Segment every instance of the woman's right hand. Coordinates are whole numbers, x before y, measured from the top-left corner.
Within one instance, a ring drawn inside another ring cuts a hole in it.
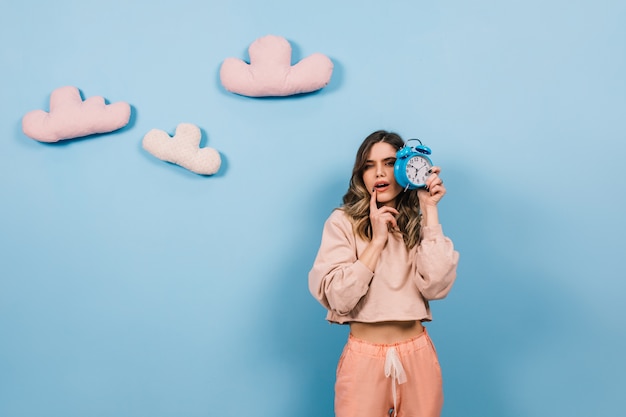
[[[390,229],[397,228],[397,222],[395,216],[399,213],[395,208],[383,205],[379,208],[377,202],[377,191],[374,189],[371,194],[370,205],[370,211],[369,216],[372,228],[372,238],[370,242],[360,255],[359,260],[373,272],[375,272],[375,268],[388,239]]]
[[[375,242],[383,244],[387,242],[389,230],[397,228],[397,224],[396,217],[394,217],[400,213],[395,208],[384,205],[379,208],[377,202],[377,193],[376,189],[373,189],[371,194],[370,205],[370,213],[369,215],[372,228],[372,242]]]

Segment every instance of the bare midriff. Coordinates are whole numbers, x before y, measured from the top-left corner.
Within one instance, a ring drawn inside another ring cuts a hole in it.
[[[393,344],[413,338],[423,333],[424,327],[420,321],[392,321],[388,322],[367,323],[359,322],[350,322],[350,333],[357,338],[368,342],[380,344]]]

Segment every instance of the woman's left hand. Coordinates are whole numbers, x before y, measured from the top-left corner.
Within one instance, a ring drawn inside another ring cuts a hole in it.
[[[446,193],[446,189],[443,184],[443,181],[439,175],[442,169],[436,165],[431,168],[431,173],[426,181],[426,188],[418,190],[418,197],[421,207],[430,206],[436,206],[437,204]]]

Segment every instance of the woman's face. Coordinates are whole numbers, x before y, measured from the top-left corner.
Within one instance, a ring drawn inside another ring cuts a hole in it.
[[[377,195],[377,200],[379,204],[395,207],[395,202],[396,198],[403,190],[396,181],[394,174],[394,164],[396,160],[396,149],[388,143],[384,142],[377,142],[372,147],[366,159],[365,165],[363,169],[363,181],[367,189],[371,194],[375,188]]]

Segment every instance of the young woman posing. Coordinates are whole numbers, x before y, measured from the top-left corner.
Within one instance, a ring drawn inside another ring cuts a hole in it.
[[[432,319],[428,300],[445,298],[455,280],[459,255],[450,239],[444,236],[438,215],[437,205],[446,192],[438,167],[433,167],[425,189],[404,191],[394,178],[394,166],[397,151],[405,145],[402,138],[394,133],[381,130],[368,135],[358,150],[348,190],[343,198],[343,205],[333,211],[325,223],[319,250],[309,276],[309,287],[312,294],[328,311],[326,318],[329,322],[350,325],[350,334],[338,364],[335,388],[335,417],[383,417],[391,414],[402,417],[440,417],[443,401],[441,371],[436,352],[423,324]]]

